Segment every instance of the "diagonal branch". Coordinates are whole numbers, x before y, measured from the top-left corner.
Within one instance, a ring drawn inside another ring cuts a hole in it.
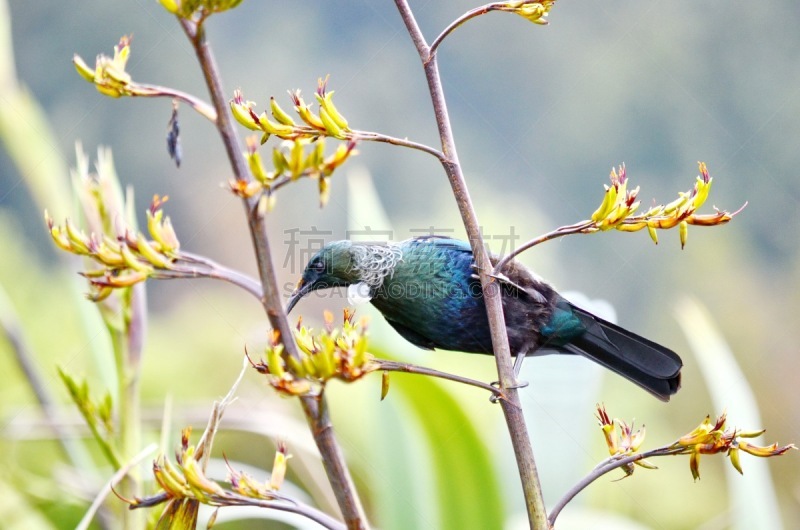
[[[652,450],[623,457],[617,456],[610,457],[600,463],[589,473],[565,493],[552,508],[548,518],[548,522],[550,526],[554,526],[556,519],[565,506],[586,487],[599,478],[613,470],[647,458],[679,454],[686,449],[682,447],[677,448],[673,445],[657,448]]]
[[[562,236],[580,233],[594,225],[593,221],[584,221],[576,224],[560,227],[552,231],[530,240],[516,248],[510,253],[499,261],[494,268],[494,274],[499,273],[503,268],[508,263],[521,253],[539,244]]]
[[[417,365],[381,359],[372,360],[379,365],[379,370],[425,375],[439,378],[477,387],[489,391],[497,398],[503,399],[505,397],[502,391],[496,387],[480,381]]]
[[[355,529],[367,528],[367,520],[340,447],[336,440],[324,397],[302,397],[300,400],[313,436],[322,456],[322,461],[346,524],[348,528]],[[217,114],[216,125],[221,137],[235,177],[239,181],[247,180],[248,169],[240,148],[238,136],[233,125],[217,65],[210,47],[205,38],[205,29],[192,21],[180,18],[180,23],[195,50]],[[266,228],[265,212],[258,206],[258,200],[243,199],[257,261],[262,289],[261,301],[271,325],[282,337],[287,354],[298,357],[290,326],[283,309]]]
[[[217,116],[217,112],[209,104],[190,94],[179,90],[157,85],[138,83],[131,84],[135,89],[131,95],[133,97],[169,97],[182,101],[190,106],[201,115],[212,122],[216,122]]]

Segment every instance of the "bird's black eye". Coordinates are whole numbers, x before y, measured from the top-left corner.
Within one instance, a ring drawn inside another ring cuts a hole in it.
[[[325,271],[326,267],[324,262],[321,260],[315,260],[310,264],[309,268],[313,271],[317,273],[321,273]]]

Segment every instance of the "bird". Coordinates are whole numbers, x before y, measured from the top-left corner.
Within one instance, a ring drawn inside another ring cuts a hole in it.
[[[309,260],[295,289],[290,295],[286,307],[287,315],[303,297],[316,290],[347,287],[363,294],[396,331],[409,342],[423,349],[438,349],[492,355],[493,350],[489,324],[480,281],[469,243],[448,237],[428,235],[397,242],[357,242],[346,240],[329,242]],[[517,357],[516,370],[526,356],[554,353],[584,356],[636,384],[662,401],[668,401],[680,388],[682,360],[674,351],[638,335],[572,304],[535,273],[514,259],[492,276],[501,286],[503,309],[511,354]],[[490,261],[495,266],[500,260],[499,256],[490,254]]]

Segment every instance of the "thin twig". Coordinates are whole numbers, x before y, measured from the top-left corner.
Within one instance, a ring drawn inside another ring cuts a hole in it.
[[[456,375],[417,365],[381,359],[374,359],[374,362],[380,366],[380,370],[417,374],[435,377],[477,387],[488,391],[498,398],[503,398],[504,394],[500,389],[489,384],[481,381]]]
[[[225,396],[220,400],[214,402],[212,409],[206,428],[196,446],[195,457],[200,459],[201,468],[205,471],[208,462],[210,458],[214,439],[219,428],[219,424],[226,409],[235,399],[235,394],[249,366],[248,358],[244,357],[242,368],[238,376]]]
[[[405,139],[398,138],[374,132],[360,131],[352,131],[352,136],[354,140],[373,141],[373,142],[386,143],[418,150],[429,154],[437,158],[441,162],[443,163],[447,160],[442,152],[432,147],[416,142]]]
[[[208,258],[201,256],[181,251],[179,259],[174,269],[156,270],[152,277],[156,279],[208,278],[225,281],[241,288],[260,300],[263,292],[260,282],[240,272],[220,264]]]
[[[604,475],[613,470],[646,458],[679,454],[685,451],[685,447],[674,447],[675,444],[624,457],[610,457],[599,464],[589,473],[582,479],[567,491],[552,508],[548,518],[548,522],[551,527],[555,525],[556,518],[567,504],[584,489],[593,482]]]
[[[75,530],[84,530],[88,528],[97,511],[108,495],[112,490],[130,471],[134,467],[142,461],[151,453],[158,449],[158,443],[151,443],[118,469],[101,489],[91,505],[77,526]]]
[[[485,14],[491,11],[499,9],[499,7],[507,3],[504,2],[494,2],[473,9],[460,16],[449,25],[431,43],[429,53],[431,57],[435,56],[438,47],[445,38],[456,29],[469,20]]]
[[[322,461],[346,524],[349,529],[367,529],[367,519],[341,449],[335,437],[324,398],[302,397],[300,400],[312,434],[322,457]],[[217,114],[216,126],[221,137],[235,177],[238,181],[246,181],[248,177],[247,165],[242,153],[238,135],[233,125],[217,65],[210,47],[204,37],[206,31],[191,20],[180,19],[180,23],[195,50]],[[262,293],[261,301],[272,327],[280,333],[287,354],[299,359],[299,354],[282,304],[266,229],[265,213],[258,208],[258,201],[244,199],[244,203],[261,281]]]
[[[500,386],[507,399],[500,400],[513,446],[522,484],[530,526],[534,530],[546,530],[548,526],[545,507],[533,453],[523,414],[512,365],[507,333],[504,320],[500,286],[490,277],[491,264],[483,242],[479,224],[467,188],[457,154],[436,58],[431,52],[406,0],[394,0],[421,59],[428,84],[442,145],[442,151],[446,158],[441,162],[448,178],[471,244],[476,267],[479,272],[498,372]]]
[[[196,97],[182,91],[157,85],[148,84],[134,83],[134,90],[131,97],[170,97],[185,102],[201,115],[213,122],[217,121],[217,113],[212,106]]]
[[[521,253],[543,242],[564,236],[579,233],[595,224],[591,221],[584,221],[573,225],[563,226],[552,231],[530,240],[522,245],[518,247],[506,256],[501,259],[494,267],[494,274],[498,274],[503,268],[508,263]]]

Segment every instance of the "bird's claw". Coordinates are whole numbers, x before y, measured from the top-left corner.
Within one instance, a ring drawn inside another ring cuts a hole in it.
[[[493,394],[490,398],[490,402],[495,403],[501,399],[505,399],[505,394],[504,396],[503,390],[524,388],[530,385],[528,381],[522,381],[516,380],[503,389],[500,385],[500,381],[494,381],[490,383],[490,386],[497,388],[501,392],[498,394]]]

